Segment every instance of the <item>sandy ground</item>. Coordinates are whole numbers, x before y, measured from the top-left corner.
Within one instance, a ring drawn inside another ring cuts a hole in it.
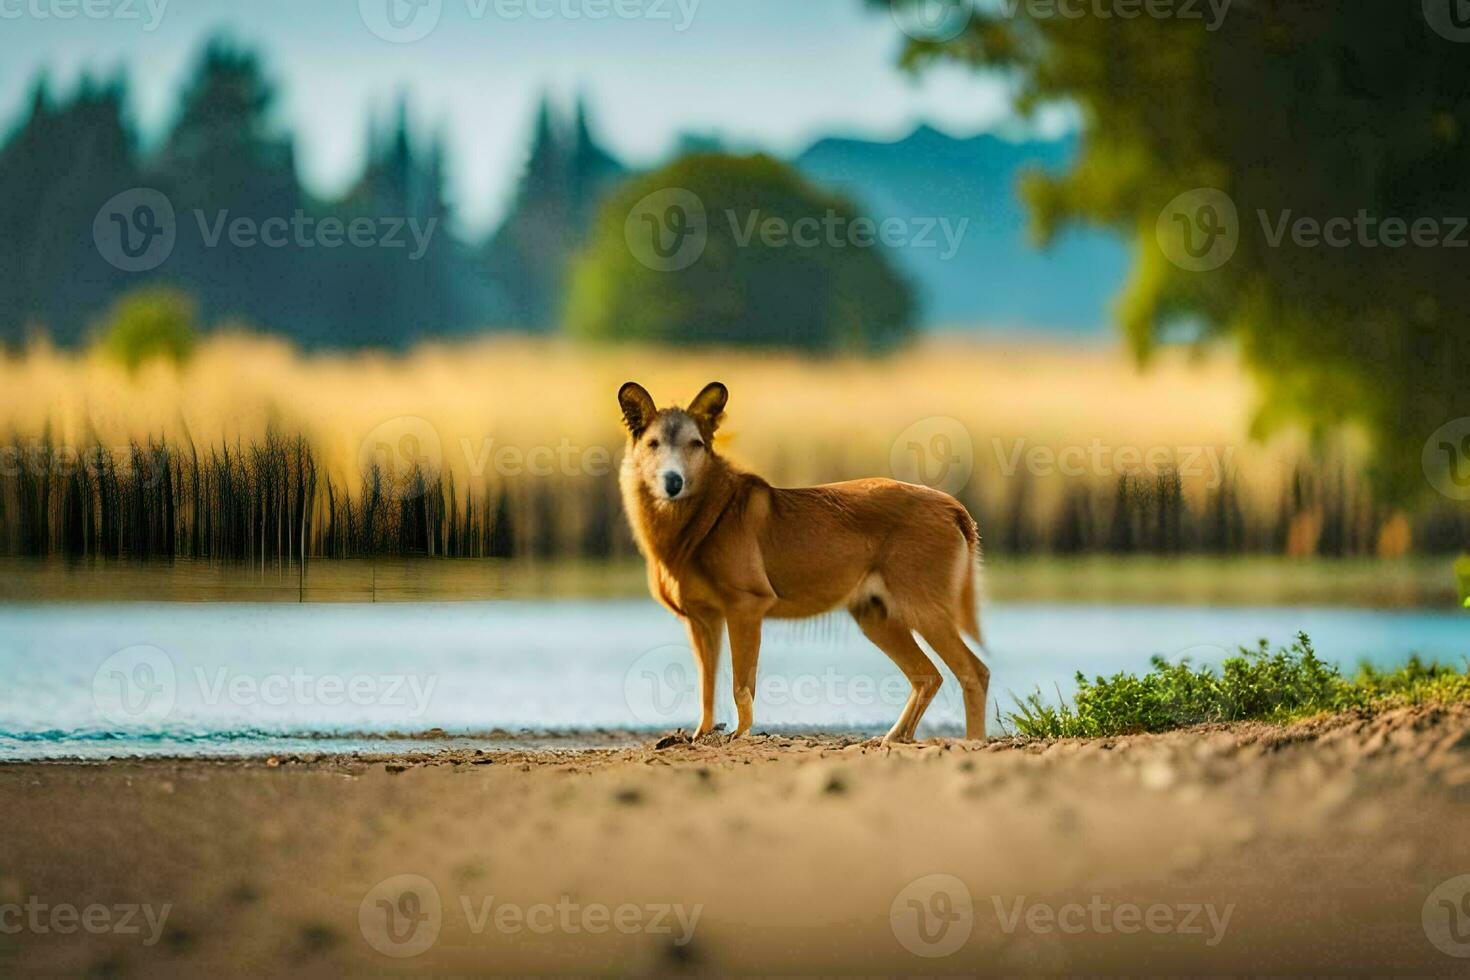
[[[567,752],[455,752],[425,757],[0,766],[0,974],[691,972],[716,973],[1401,973],[1466,975],[1470,951],[1470,876],[1470,820],[1470,705],[1328,719],[1285,728],[1255,725],[1092,741],[932,743],[890,751],[833,737],[756,737],[734,743]]]

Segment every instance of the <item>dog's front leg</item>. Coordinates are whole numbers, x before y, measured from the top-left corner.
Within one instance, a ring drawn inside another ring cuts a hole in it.
[[[745,734],[752,726],[754,696],[761,637],[762,617],[745,615],[737,616],[732,614],[729,621],[729,627],[732,663],[733,692],[739,722],[731,737],[739,737]]]
[[[701,719],[693,737],[698,738],[711,732],[715,727],[714,704],[715,685],[724,619],[718,613],[701,610],[691,612],[687,624],[700,681]]]

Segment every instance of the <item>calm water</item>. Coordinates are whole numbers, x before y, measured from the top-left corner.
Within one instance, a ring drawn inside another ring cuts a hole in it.
[[[206,604],[0,605],[0,760],[145,755],[219,755],[436,748],[447,743],[413,739],[435,728],[463,737],[452,744],[507,745],[505,733],[557,730],[584,733],[556,745],[605,743],[599,729],[653,731],[691,725],[697,714],[692,666],[681,628],[670,614],[646,600],[344,605]],[[1412,651],[1457,664],[1470,654],[1470,616],[1453,612],[1020,604],[993,607],[985,612],[994,693],[1008,706],[1007,691],[1071,692],[1074,674],[1147,669],[1151,653],[1212,663],[1262,636],[1285,643],[1300,629],[1310,633],[1321,655],[1349,667],[1364,659],[1391,665]],[[884,731],[895,718],[908,690],[897,670],[843,616],[799,624],[769,624],[760,667],[756,717],[761,728]],[[947,683],[920,732],[953,732],[963,721],[954,683]],[[728,676],[721,676],[720,720],[731,720]]]

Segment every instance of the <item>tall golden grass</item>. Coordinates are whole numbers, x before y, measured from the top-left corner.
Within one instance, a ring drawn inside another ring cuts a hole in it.
[[[35,345],[22,355],[0,360],[0,432],[24,438],[50,431],[57,443],[114,445],[155,436],[204,446],[262,439],[268,427],[307,437],[339,479],[355,472],[361,441],[385,421],[406,416],[426,419],[437,431],[458,479],[472,476],[460,441],[526,448],[570,440],[578,446],[621,446],[615,391],[628,378],[641,381],[662,405],[685,402],[706,382],[718,377],[732,390],[723,448],[761,470],[781,469],[794,481],[822,479],[833,447],[852,464],[852,476],[886,470],[892,441],[914,422],[937,416],[954,417],[970,430],[979,454],[977,469],[984,476],[993,439],[1059,448],[1099,440],[1110,446],[1232,446],[1241,471],[1268,480],[1301,452],[1300,441],[1289,437],[1263,447],[1247,439],[1253,389],[1233,357],[1168,354],[1142,373],[1118,350],[934,341],[890,358],[824,360],[731,351],[699,353],[629,347],[590,348],[559,341],[499,338],[456,345],[428,345],[399,358],[376,353],[301,354],[282,341],[244,334],[214,336],[183,366],[155,360],[133,373],[96,351],[68,352]]]
[[[719,449],[778,484],[797,485],[894,472],[905,438],[941,431],[969,440],[971,473],[957,493],[994,523],[1012,524],[1013,545],[1045,548],[1058,521],[1104,522],[1132,476],[1132,491],[1154,493],[1166,485],[1187,508],[1204,515],[1212,506],[1241,512],[1241,525],[1260,528],[1249,549],[1317,550],[1324,473],[1352,521],[1355,552],[1407,546],[1392,516],[1375,508],[1359,485],[1360,453],[1344,439],[1329,457],[1313,456],[1301,436],[1287,432],[1264,444],[1249,438],[1254,389],[1232,353],[1166,352],[1142,372],[1119,350],[935,339],[892,357],[825,360],[750,352],[580,346],[566,341],[505,337],[425,346],[400,357],[371,353],[305,354],[280,341],[243,333],[208,338],[185,365],[151,361],[132,373],[96,351],[66,352],[39,345],[0,361],[0,442],[18,446],[40,439],[79,450],[160,441],[172,447],[250,447],[275,437],[301,437],[314,453],[317,482],[351,498],[364,493],[365,460],[392,461],[405,431],[454,492],[446,507],[539,511],[533,522],[564,524],[563,544],[584,531],[587,501],[608,496],[623,439],[614,393],[629,378],[642,382],[661,404],[683,403],[711,378],[726,382],[732,394]],[[1070,449],[1071,470],[1062,473],[1051,455]]]

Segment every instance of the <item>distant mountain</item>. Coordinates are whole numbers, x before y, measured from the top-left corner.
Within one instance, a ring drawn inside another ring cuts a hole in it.
[[[1018,193],[1018,179],[1025,168],[1061,169],[1071,163],[1077,148],[1075,136],[1052,141],[1013,142],[990,134],[960,140],[923,125],[905,139],[885,143],[851,139],[821,139],[794,159],[793,163],[814,181],[844,192],[874,219],[900,218],[916,236],[932,223],[925,241],[892,249],[895,259],[917,284],[925,326],[1018,328],[1056,333],[1100,332],[1110,328],[1110,304],[1123,283],[1129,258],[1120,238],[1095,231],[1069,232],[1043,252],[1028,241],[1026,208]]]

